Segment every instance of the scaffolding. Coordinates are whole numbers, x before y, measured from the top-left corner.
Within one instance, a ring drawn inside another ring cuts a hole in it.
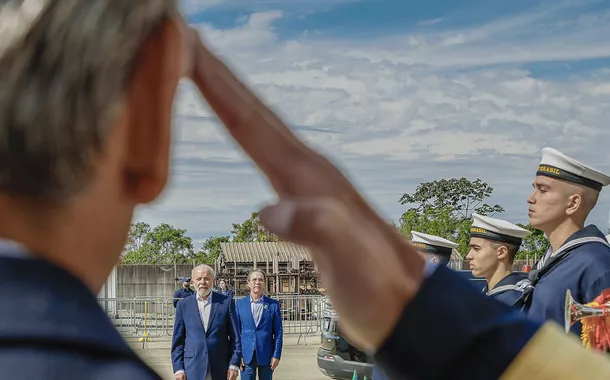
[[[279,295],[303,294],[318,295],[319,291],[318,270],[307,249],[301,246],[286,242],[248,242],[246,243],[221,243],[221,253],[216,262],[217,277],[228,281],[236,296],[249,294],[247,283],[247,274],[254,269],[262,270],[267,276],[265,293]]]

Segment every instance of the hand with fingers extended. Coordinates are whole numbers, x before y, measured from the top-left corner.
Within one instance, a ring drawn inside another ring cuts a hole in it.
[[[318,265],[335,307],[341,316],[342,327],[351,340],[365,349],[375,350],[390,332],[409,299],[416,293],[423,277],[424,260],[397,231],[375,212],[337,168],[326,159],[303,144],[275,114],[269,109],[232,74],[230,70],[208,50],[200,40],[194,38],[192,79],[233,137],[262,170],[280,197],[279,204],[261,212],[261,222],[271,231],[286,239],[309,247]],[[376,308],[361,308],[362,297],[376,299]],[[383,279],[374,280],[370,273],[384,273]],[[371,283],[366,287],[360,287],[362,277]],[[353,292],[356,287],[361,292]]]

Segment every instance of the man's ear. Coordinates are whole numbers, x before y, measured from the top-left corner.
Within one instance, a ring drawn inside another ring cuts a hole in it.
[[[578,210],[582,208],[582,202],[583,200],[581,195],[579,194],[574,194],[569,196],[566,211],[566,215],[570,216],[574,215]]]
[[[161,194],[168,180],[169,175],[171,136],[171,118],[175,92],[180,79],[184,71],[183,63],[184,47],[181,31],[178,21],[169,20],[164,23],[148,37],[139,50],[130,83],[126,93],[127,136],[124,171],[126,194],[135,203],[148,203],[153,201]]]
[[[508,248],[504,245],[500,245],[497,249],[497,256],[500,261],[508,256]]]

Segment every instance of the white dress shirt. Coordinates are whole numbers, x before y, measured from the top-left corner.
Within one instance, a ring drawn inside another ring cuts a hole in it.
[[[250,294],[251,310],[254,319],[255,325],[257,328],[259,325],[262,317],[263,309],[264,305],[263,300],[264,295],[260,295],[262,296],[257,300],[254,300]]]
[[[196,292],[197,303],[200,316],[203,327],[206,334],[209,325],[209,321],[211,308],[211,302],[212,294],[211,292],[205,300]]]

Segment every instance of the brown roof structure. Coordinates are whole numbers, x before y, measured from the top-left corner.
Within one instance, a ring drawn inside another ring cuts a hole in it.
[[[275,257],[280,262],[291,262],[296,259],[299,261],[312,261],[311,256],[305,247],[288,242],[251,242],[239,243],[232,242],[228,243],[221,243],[221,254],[225,262],[273,262]]]

